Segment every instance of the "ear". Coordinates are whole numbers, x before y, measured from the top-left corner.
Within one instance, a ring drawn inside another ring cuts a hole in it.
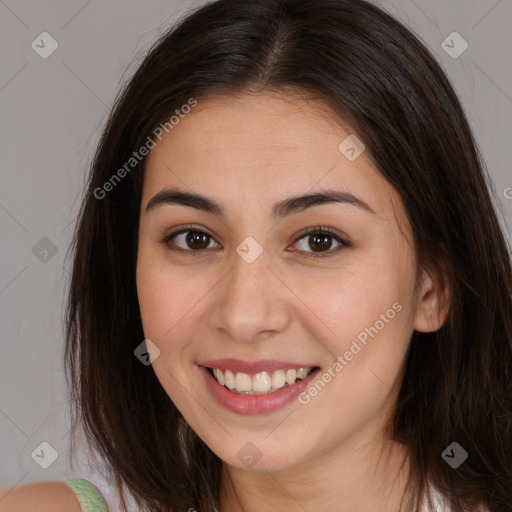
[[[440,271],[435,272],[423,270],[421,277],[421,284],[417,300],[416,313],[414,323],[414,330],[421,332],[432,332],[438,330],[444,323],[446,319],[450,308],[451,298],[451,294],[449,284],[445,274]]]

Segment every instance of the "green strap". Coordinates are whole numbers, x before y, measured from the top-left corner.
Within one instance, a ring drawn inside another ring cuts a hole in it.
[[[103,497],[97,488],[90,482],[84,479],[77,478],[66,481],[66,484],[74,491],[81,506],[82,512],[108,512],[107,505]]]

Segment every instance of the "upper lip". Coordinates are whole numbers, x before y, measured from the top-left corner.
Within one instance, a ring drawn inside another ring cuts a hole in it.
[[[240,372],[248,374],[254,374],[266,371],[270,371],[290,369],[309,368],[315,367],[317,365],[306,363],[297,363],[285,361],[273,360],[245,361],[232,358],[224,358],[200,362],[199,365],[211,368],[215,368],[225,370],[229,370],[235,373]]]

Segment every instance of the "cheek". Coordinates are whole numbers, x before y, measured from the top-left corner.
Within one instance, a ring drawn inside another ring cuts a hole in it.
[[[140,249],[137,267],[137,288],[140,312],[145,338],[150,340],[159,348],[159,354],[152,362],[152,368],[161,384],[170,398],[181,411],[187,411],[190,406],[188,394],[183,392],[183,383],[188,380],[192,357],[187,354],[194,347],[188,341],[197,337],[196,329],[198,324],[194,316],[197,312],[198,293],[201,294],[201,277],[185,276],[175,270],[171,272],[169,266],[161,263],[153,254]]]
[[[375,323],[379,334],[390,330],[390,326],[398,319],[397,309],[403,310],[403,301],[405,297],[403,283],[393,278],[393,271],[376,271],[374,266],[361,266],[339,270],[334,278],[332,274],[317,277],[306,276],[296,279],[293,288],[305,306],[302,310],[310,312],[302,318],[309,319],[306,327],[318,341],[322,340],[334,358],[348,351],[353,340],[358,339],[364,343],[370,329],[374,334]],[[394,303],[400,303],[402,307],[397,306],[393,307]]]
[[[212,295],[212,289],[219,277],[199,270],[195,265],[178,267],[171,264],[149,244],[140,246],[137,265],[137,288],[140,313],[145,337],[153,342],[160,349],[160,356],[152,363],[156,373],[160,377],[164,369],[180,379],[184,379],[197,360],[198,354],[198,345],[204,338],[204,320],[209,308]]]
[[[176,337],[186,318],[191,312],[196,301],[197,289],[201,286],[197,278],[181,276],[179,272],[171,271],[169,266],[162,263],[156,254],[143,246],[139,248],[137,266],[137,289],[140,312],[145,336],[159,346],[160,350],[167,350],[171,344],[167,342]]]
[[[380,417],[380,412],[393,396],[392,390],[400,371],[408,344],[412,325],[405,302],[407,293],[401,281],[393,279],[391,272],[376,273],[359,268],[357,273],[340,273],[341,278],[336,280],[326,278],[312,286],[310,279],[308,288],[304,282],[301,293],[309,310],[315,312],[307,314],[309,324],[305,327],[312,335],[315,342],[322,344],[331,357],[323,370],[322,379],[325,384],[312,384],[299,399],[311,411],[329,411],[330,421],[321,429],[311,415],[311,430],[319,433],[315,440],[322,445],[322,436],[329,439],[345,436],[360,428],[374,417]]]
[[[395,383],[401,368],[412,331],[413,316],[410,308],[412,269],[405,266],[364,264],[360,261],[357,266],[340,270],[335,279],[330,276],[312,280],[305,277],[296,282],[298,293],[308,308],[302,309],[310,312],[302,317],[309,322],[305,327],[317,342],[321,343],[332,358],[324,369],[325,388],[320,385],[315,389],[306,390],[302,403],[317,400],[315,396],[322,396],[316,403],[328,408],[330,403],[337,403],[337,412],[332,412],[338,425],[346,424],[349,417],[355,422],[366,421],[382,407]]]

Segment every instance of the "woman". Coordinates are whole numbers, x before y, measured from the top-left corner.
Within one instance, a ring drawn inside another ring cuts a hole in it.
[[[363,0],[217,0],[189,15],[155,45],[116,102],[97,151],[74,240],[74,264],[68,305],[66,360],[74,405],[74,431],[82,424],[89,443],[107,463],[113,482],[137,503],[137,510],[172,511],[335,510],[339,511],[512,510],[512,380],[512,275],[509,253],[494,210],[483,169],[465,115],[441,68],[414,35],[384,12]],[[82,496],[76,480],[68,483]]]

